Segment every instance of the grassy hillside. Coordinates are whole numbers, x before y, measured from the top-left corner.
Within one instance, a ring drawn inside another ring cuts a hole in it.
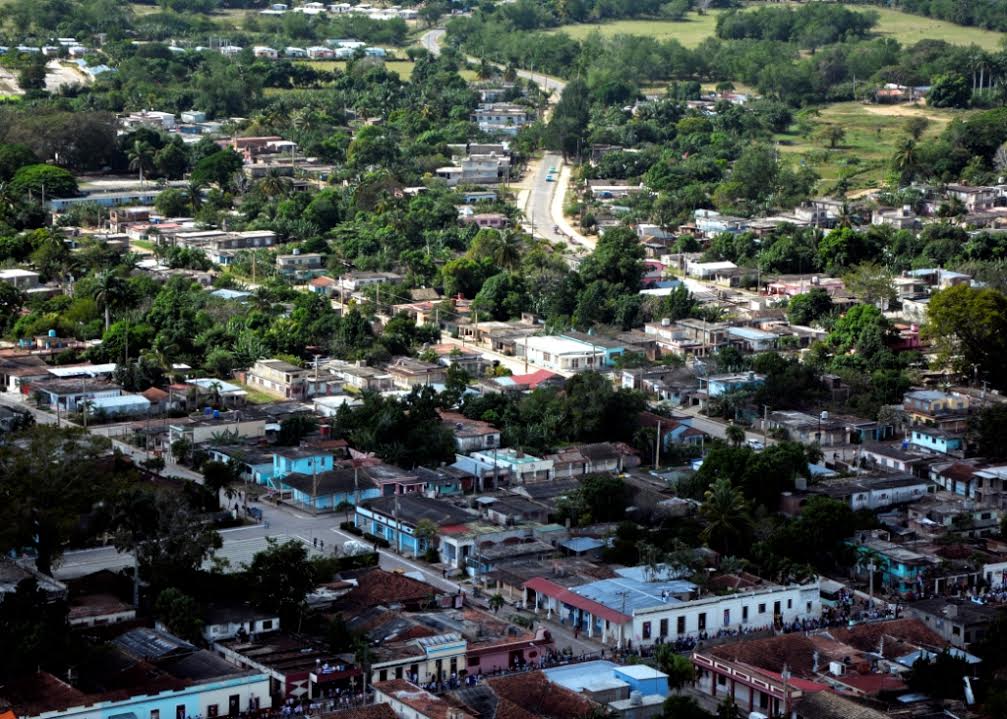
[[[986,49],[997,49],[1006,34],[992,31],[970,28],[889,9],[858,5],[848,5],[852,10],[876,10],[880,17],[876,30],[877,36],[892,37],[907,46],[926,38],[941,39],[954,44],[976,44]],[[622,34],[649,36],[662,40],[674,38],[687,47],[696,47],[705,39],[715,34],[717,12],[712,12],[705,15],[690,13],[685,21],[679,22],[656,20],[624,20],[595,24],[583,24],[563,26],[557,30],[579,39],[596,30],[607,36]]]
[[[816,108],[803,113],[804,122],[795,122],[787,132],[776,136],[777,146],[782,154],[809,165],[822,177],[819,190],[830,192],[838,179],[845,174],[851,191],[878,187],[883,183],[890,159],[899,143],[906,137],[904,128],[907,118],[920,115],[931,121],[923,137],[938,135],[953,118],[963,114],[958,112],[911,106],[865,105],[858,102],[844,102]],[[829,125],[838,125],[845,130],[846,136],[835,149],[830,149],[822,134]]]

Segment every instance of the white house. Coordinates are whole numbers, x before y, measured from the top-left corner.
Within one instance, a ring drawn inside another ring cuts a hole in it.
[[[603,347],[595,347],[582,342],[557,336],[531,336],[515,340],[516,354],[525,356],[529,362],[539,367],[555,371],[568,373],[597,368],[604,365],[606,353]]]

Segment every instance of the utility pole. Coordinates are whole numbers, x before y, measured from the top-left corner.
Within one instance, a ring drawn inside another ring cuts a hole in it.
[[[655,469],[659,469],[660,463],[661,437],[662,439],[661,430],[661,421],[658,419],[655,442],[655,460],[654,465]]]

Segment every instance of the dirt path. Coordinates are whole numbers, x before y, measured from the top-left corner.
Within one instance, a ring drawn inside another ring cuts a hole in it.
[[[900,105],[864,105],[864,110],[872,114],[890,117],[924,117],[934,122],[945,123],[949,122],[949,117],[934,112],[923,106],[898,104]]]

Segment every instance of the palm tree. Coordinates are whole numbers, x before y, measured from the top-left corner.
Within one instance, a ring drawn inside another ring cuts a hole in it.
[[[493,253],[493,260],[498,267],[512,269],[519,265],[521,258],[521,238],[518,233],[511,231],[500,233],[500,240],[495,245]]]
[[[129,169],[138,171],[140,183],[144,182],[144,170],[150,168],[152,164],[154,153],[153,147],[145,141],[140,140],[136,140],[127,152],[127,156],[129,160]]]
[[[725,429],[725,437],[732,446],[739,447],[744,443],[746,437],[744,429],[738,425],[734,424],[730,424]]]
[[[916,142],[912,138],[906,137],[900,142],[896,150],[894,157],[894,164],[896,169],[900,172],[902,181],[904,182],[912,179],[916,172],[917,164]]]
[[[261,178],[256,184],[257,191],[265,197],[270,198],[284,196],[289,193],[291,183],[289,179],[280,175],[277,170],[270,170],[267,175]]]
[[[202,193],[204,188],[203,184],[194,180],[190,180],[187,185],[186,193],[191,209],[195,213],[202,205],[203,198]]]
[[[714,482],[706,492],[700,512],[707,523],[701,534],[703,541],[717,546],[723,555],[729,555],[733,540],[742,540],[752,525],[748,503],[740,491],[734,487],[727,478],[720,478]]]
[[[122,299],[124,292],[124,286],[120,277],[110,271],[105,271],[96,277],[95,300],[104,306],[104,325],[106,333],[109,329],[110,325],[110,309],[112,305],[118,303]]]

